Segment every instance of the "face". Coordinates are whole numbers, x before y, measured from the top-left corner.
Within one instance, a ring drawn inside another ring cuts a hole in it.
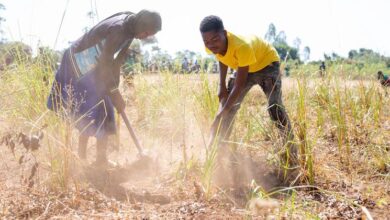
[[[205,47],[209,49],[212,53],[217,54],[223,55],[225,54],[227,50],[226,31],[218,31],[220,32],[214,31],[208,31],[210,32],[206,32],[202,33],[202,37]]]
[[[144,31],[139,33],[137,34],[136,34],[135,38],[140,39],[145,39],[156,34],[155,32],[149,31]]]

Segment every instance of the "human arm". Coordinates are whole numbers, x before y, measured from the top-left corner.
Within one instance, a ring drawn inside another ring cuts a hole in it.
[[[211,127],[210,138],[208,143],[208,147],[211,147],[214,142],[215,138],[219,132],[222,120],[227,117],[229,111],[233,108],[236,103],[238,98],[245,87],[248,74],[248,71],[249,67],[247,66],[245,67],[240,67],[238,68],[232,91],[229,93],[226,101],[219,110],[213,122]]]
[[[109,94],[110,90],[111,90],[118,86],[119,82],[119,75],[117,72],[118,68],[115,64],[114,60],[114,55],[119,47],[123,43],[123,39],[117,34],[115,34],[115,31],[110,32],[104,39],[103,47],[100,55],[98,59],[97,68],[97,77],[101,91],[105,94]]]
[[[109,34],[106,39],[103,48],[98,64],[98,79],[105,95],[108,95],[118,112],[122,112],[125,107],[125,103],[123,98],[118,89],[120,78],[120,69],[127,55],[126,51],[128,46],[127,40],[117,36]],[[124,46],[119,52],[117,51],[123,46]]]
[[[118,87],[119,83],[121,66],[122,66],[125,60],[128,55],[128,45],[126,45],[118,54],[114,60],[113,69],[113,79],[117,79],[117,82],[112,82],[112,86],[109,95],[113,104],[119,113],[123,112],[125,108],[125,102],[120,92]]]
[[[254,51],[250,45],[246,44],[241,44],[238,48],[234,49],[229,58],[236,61],[238,65],[236,74],[236,78],[231,89],[229,86],[229,90],[226,100],[221,107],[220,107],[212,125],[211,132],[211,138],[208,146],[214,142],[216,134],[217,134],[222,121],[225,120],[229,113],[236,103],[244,88],[245,88],[249,70],[249,65],[256,63],[256,57]],[[224,84],[226,77],[226,70],[225,75],[220,74]],[[225,126],[221,129],[227,129]]]
[[[228,66],[227,66],[221,62],[219,62],[220,71],[219,78],[220,79],[219,84],[218,98],[219,98],[220,107],[221,109],[224,105],[227,99],[228,95],[228,93],[226,85],[226,78],[227,74]]]
[[[221,118],[225,117],[235,104],[237,104],[236,102],[242,91],[245,87],[248,75],[249,66],[244,66],[246,67],[240,67],[237,69],[236,78],[234,81],[234,84],[232,90],[228,95],[226,101],[222,107],[219,111],[216,117],[220,117]]]

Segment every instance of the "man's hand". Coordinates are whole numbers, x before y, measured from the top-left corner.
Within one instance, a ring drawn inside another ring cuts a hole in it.
[[[225,121],[227,116],[228,118],[228,112],[221,109],[220,109],[211,125],[210,131],[210,135],[208,145],[209,149],[210,148],[214,142],[215,138],[216,138],[220,135],[218,134],[225,133],[221,130],[227,128],[222,128],[222,124],[224,119]]]
[[[125,108],[126,105],[124,100],[118,89],[114,89],[113,91],[112,89],[109,95],[113,104],[117,110],[119,112],[123,112]]]
[[[218,93],[219,102],[222,107],[225,103],[228,97],[228,92],[226,86],[222,85],[220,85]]]

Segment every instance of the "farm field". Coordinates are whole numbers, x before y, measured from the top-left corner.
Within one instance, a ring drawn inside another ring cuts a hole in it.
[[[99,169],[90,165],[95,157],[95,143],[91,142],[88,147],[88,162],[79,161],[77,154],[78,133],[71,124],[62,120],[46,108],[46,100],[50,90],[53,76],[41,71],[40,67],[20,65],[0,73],[0,218],[67,219],[87,218],[92,219],[370,219],[387,219],[390,213],[390,98],[378,82],[369,78],[362,80],[351,80],[332,71],[322,78],[312,77],[308,74],[283,77],[283,100],[293,125],[295,137],[294,141],[300,150],[300,174],[298,184],[291,186],[282,183],[276,170],[278,163],[276,155],[282,144],[277,132],[268,115],[266,98],[259,87],[254,87],[246,98],[237,116],[230,142],[233,161],[227,169],[222,169],[214,150],[206,150],[209,129],[218,107],[217,87],[218,74],[175,74],[168,72],[138,74],[131,78],[122,79],[120,88],[126,98],[126,112],[142,144],[154,159],[152,165],[146,167],[138,163],[136,148],[122,121],[118,120],[119,135],[110,139],[109,159],[117,163],[117,168]],[[30,142],[33,135],[43,137],[36,143]]]

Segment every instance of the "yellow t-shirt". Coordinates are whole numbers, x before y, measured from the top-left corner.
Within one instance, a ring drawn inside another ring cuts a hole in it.
[[[257,72],[273,62],[281,60],[280,59],[276,50],[272,45],[260,38],[256,36],[245,37],[241,36],[235,35],[229,32],[227,32],[228,47],[225,55],[215,54],[217,60],[223,63],[229,67],[236,70],[239,67],[249,66],[249,73]],[[212,52],[206,48],[206,53],[212,54]]]

